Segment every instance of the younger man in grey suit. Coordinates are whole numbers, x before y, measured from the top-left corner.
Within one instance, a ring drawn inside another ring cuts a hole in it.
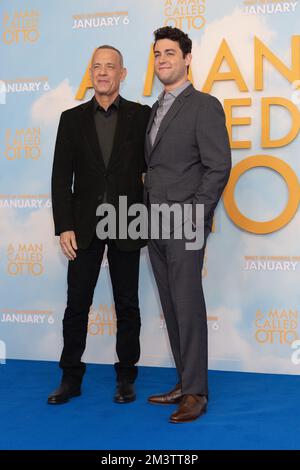
[[[164,90],[153,107],[146,135],[146,161],[148,166],[145,181],[145,196],[149,207],[153,204],[191,203],[193,208],[192,215],[193,226],[197,226],[195,217],[197,204],[204,204],[204,242],[202,247],[192,250],[186,250],[186,240],[173,237],[165,239],[161,236],[157,239],[152,238],[149,242],[149,254],[166,322],[171,347],[178,374],[178,384],[167,394],[150,396],[149,401],[153,403],[168,404],[179,403],[179,408],[170,416],[170,422],[177,423],[193,421],[206,412],[208,395],[207,370],[207,323],[205,302],[203,294],[201,276],[206,239],[211,229],[214,210],[220,198],[229,177],[231,165],[231,154],[223,109],[218,100],[212,96],[195,90],[188,80],[188,68],[191,62],[191,54],[192,42],[187,34],[176,28],[164,27],[155,31],[154,53],[155,57],[155,73],[164,86]]]

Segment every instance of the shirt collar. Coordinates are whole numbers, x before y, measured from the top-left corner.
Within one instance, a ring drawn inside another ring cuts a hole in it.
[[[93,110],[95,113],[98,109],[104,111],[105,111],[104,108],[101,107],[95,97],[94,95],[93,100]],[[120,95],[118,95],[114,101],[109,107],[107,110],[107,111],[112,107],[116,107],[114,108],[119,109],[120,101]]]
[[[184,91],[187,87],[191,85],[191,83],[188,79],[186,82],[177,88],[174,89],[166,93],[164,89],[160,95],[159,94],[158,101],[161,103],[162,100],[169,95],[173,96],[175,98]]]

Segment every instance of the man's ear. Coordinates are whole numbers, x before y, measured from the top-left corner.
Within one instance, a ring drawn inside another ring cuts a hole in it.
[[[186,66],[189,66],[191,63],[192,59],[192,55],[193,54],[190,53],[186,54],[185,58],[185,62]]]
[[[127,75],[127,70],[128,69],[124,68],[123,67],[121,77],[121,81],[124,81]]]

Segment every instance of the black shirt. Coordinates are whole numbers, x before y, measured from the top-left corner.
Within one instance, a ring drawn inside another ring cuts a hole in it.
[[[107,111],[102,107],[101,107],[94,96],[93,100],[94,118],[98,140],[99,144],[102,154],[105,165],[107,167],[111,156],[118,115],[120,96],[117,96],[114,102],[108,107]]]

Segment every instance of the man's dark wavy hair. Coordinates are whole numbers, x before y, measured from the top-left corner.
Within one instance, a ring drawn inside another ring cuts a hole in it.
[[[158,29],[154,32],[154,44],[153,49],[157,41],[163,39],[167,39],[178,42],[180,48],[182,52],[184,57],[189,53],[191,53],[192,47],[192,42],[188,35],[179,29],[175,27],[166,26]]]

